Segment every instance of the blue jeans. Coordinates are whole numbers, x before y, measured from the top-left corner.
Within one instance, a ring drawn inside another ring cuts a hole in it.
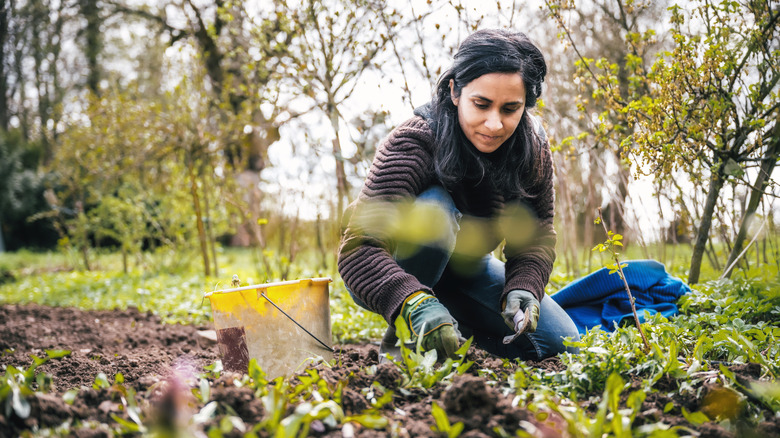
[[[554,301],[545,295],[541,301],[539,321],[535,333],[524,333],[509,345],[503,344],[503,338],[514,333],[506,324],[501,315],[500,301],[505,283],[504,263],[489,254],[469,261],[469,274],[464,274],[461,269],[453,269],[450,263],[453,254],[462,216],[448,192],[440,186],[432,186],[417,197],[416,203],[431,203],[441,209],[444,232],[436,240],[416,247],[411,252],[399,244],[394,258],[405,271],[413,275],[423,284],[433,289],[438,299],[458,322],[459,327],[465,336],[473,336],[476,345],[492,354],[506,358],[520,358],[526,360],[541,360],[565,351],[576,353],[576,348],[563,346],[563,339],[569,337],[573,340],[579,340],[578,330],[568,314]],[[366,307],[360,299],[352,295],[356,303],[362,307]],[[413,254],[408,256],[398,254]]]

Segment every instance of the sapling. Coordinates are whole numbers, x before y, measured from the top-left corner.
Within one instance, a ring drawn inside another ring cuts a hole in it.
[[[618,273],[623,282],[629,301],[632,311],[635,323],[638,329],[644,344],[646,351],[650,351],[650,345],[641,326],[636,310],[634,297],[632,295],[622,268],[628,266],[627,264],[621,264],[616,247],[618,246],[623,247],[622,241],[623,236],[608,230],[602,218],[601,208],[599,206],[598,211],[598,216],[594,222],[596,224],[601,224],[607,236],[607,240],[603,243],[596,245],[593,250],[598,249],[601,253],[607,250],[610,252],[615,263],[605,266],[610,269],[609,274]]]

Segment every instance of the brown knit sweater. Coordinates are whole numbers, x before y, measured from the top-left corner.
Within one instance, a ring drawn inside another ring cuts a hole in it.
[[[433,149],[434,133],[427,122],[418,115],[397,127],[379,146],[361,192],[345,213],[345,225],[338,257],[338,269],[347,287],[373,311],[384,316],[389,323],[396,317],[405,298],[419,290],[435,293],[402,269],[392,257],[395,248],[393,240],[376,232],[367,233],[362,224],[373,215],[379,219],[384,213],[381,206],[386,202],[395,202],[413,199],[438,180],[433,167]],[[451,193],[460,211],[465,215],[494,218],[506,210],[512,203],[521,203],[532,210],[538,222],[530,242],[526,240],[520,247],[511,243],[516,240],[509,236],[504,247],[506,280],[502,299],[510,290],[521,289],[531,291],[541,302],[555,257],[556,234],[553,227],[554,203],[554,185],[551,177],[538,197],[531,199],[505,199],[504,195],[484,184],[470,187],[466,184]],[[549,145],[545,143],[542,164],[548,167],[552,176],[552,162]],[[506,237],[497,232],[492,234],[488,247],[494,248]],[[355,220],[355,211],[360,211],[360,220]]]

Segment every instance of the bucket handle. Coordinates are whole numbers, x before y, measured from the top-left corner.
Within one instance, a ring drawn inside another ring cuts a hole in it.
[[[318,342],[324,347],[331,352],[336,352],[332,348],[322,341],[309,331],[305,328],[293,318],[289,315],[265,295],[265,292],[261,290],[258,290],[260,296],[264,298],[285,316],[289,319],[310,336]]]

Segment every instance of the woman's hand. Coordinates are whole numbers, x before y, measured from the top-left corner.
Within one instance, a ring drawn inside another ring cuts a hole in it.
[[[407,298],[402,307],[399,317],[403,319],[412,333],[412,340],[416,342],[418,337],[422,337],[421,346],[424,351],[436,349],[438,360],[442,361],[449,357],[453,357],[459,345],[460,334],[455,327],[455,321],[445,306],[441,304],[437,298],[423,291],[418,291]]]
[[[517,335],[527,332],[535,332],[537,327],[539,317],[540,307],[539,302],[531,292],[524,290],[512,290],[507,294],[505,307],[501,314],[507,325],[513,329]]]

